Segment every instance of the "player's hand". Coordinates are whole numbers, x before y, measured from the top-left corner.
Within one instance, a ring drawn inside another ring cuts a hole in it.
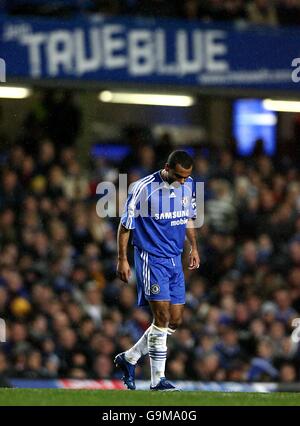
[[[197,269],[199,268],[200,264],[200,257],[197,249],[196,248],[192,248],[189,255],[189,265],[188,269],[192,270]]]
[[[117,264],[117,276],[123,281],[127,283],[128,283],[129,279],[131,275],[131,271],[130,266],[126,258],[123,260],[119,260]]]

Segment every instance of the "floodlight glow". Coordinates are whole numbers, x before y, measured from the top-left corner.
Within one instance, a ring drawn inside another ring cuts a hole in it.
[[[264,108],[271,111],[288,112],[300,112],[300,102],[298,101],[294,101],[280,100],[264,99],[263,104]]]
[[[27,88],[23,87],[1,86],[0,87],[0,98],[17,99],[23,99],[29,97],[31,94],[31,90]]]
[[[194,105],[195,101],[192,96],[184,95],[180,95],[152,93],[143,93],[121,92],[113,92],[105,90],[99,94],[99,100],[103,102],[107,102],[125,104],[150,105],[165,106],[188,107]]]

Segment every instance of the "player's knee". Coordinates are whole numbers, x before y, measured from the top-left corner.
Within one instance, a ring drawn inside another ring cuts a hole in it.
[[[166,311],[162,310],[155,313],[154,323],[159,327],[163,327],[164,328],[168,327],[170,318],[170,314]]]
[[[171,316],[169,323],[169,328],[173,329],[171,330],[176,330],[182,323],[182,318],[180,317],[172,318]]]

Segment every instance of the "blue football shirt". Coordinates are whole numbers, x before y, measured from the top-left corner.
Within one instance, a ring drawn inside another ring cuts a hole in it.
[[[156,256],[169,258],[181,254],[183,250],[186,232],[186,227],[188,220],[196,218],[196,201],[195,184],[191,177],[187,178],[184,184],[176,183],[170,185],[161,178],[160,171],[158,171],[135,182],[129,193],[121,219],[121,223],[125,228],[133,230],[133,245]]]

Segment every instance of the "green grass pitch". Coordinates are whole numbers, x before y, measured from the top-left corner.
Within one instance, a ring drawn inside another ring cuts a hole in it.
[[[162,392],[138,391],[102,390],[80,390],[58,389],[6,389],[2,388],[0,391],[0,406],[300,406],[300,393],[262,393],[206,392],[202,391]]]

